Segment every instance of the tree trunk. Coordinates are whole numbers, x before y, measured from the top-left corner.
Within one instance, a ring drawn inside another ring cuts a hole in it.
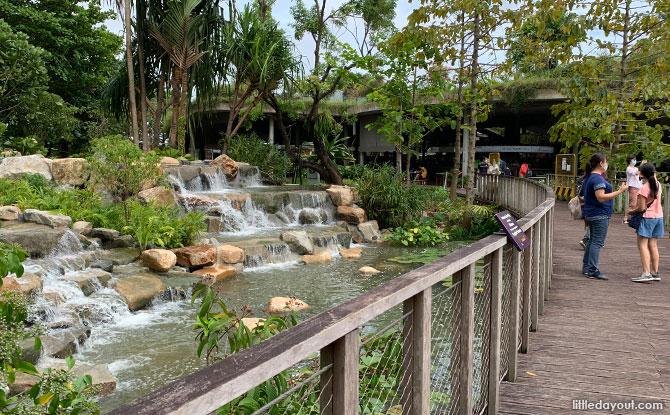
[[[139,70],[140,92],[140,115],[142,135],[143,150],[145,153],[151,150],[151,143],[149,136],[147,118],[147,99],[145,77],[144,41],[144,32],[143,28],[144,16],[137,16],[137,32],[138,56]]]
[[[153,148],[158,148],[160,145],[160,135],[161,133],[164,95],[165,81],[165,71],[161,71],[158,88],[157,94],[156,111],[154,118],[153,133]]]
[[[183,154],[185,151],[185,137],[188,118],[188,70],[182,70],[181,77],[181,87],[179,119],[178,142],[180,150]]]
[[[477,135],[477,113],[478,111],[476,93],[477,95],[477,80],[479,72],[478,63],[478,59],[480,36],[479,15],[476,10],[474,18],[473,37],[473,47],[471,67],[470,92],[470,123],[468,165],[470,169],[468,173],[468,187],[466,193],[466,203],[471,206],[474,202],[475,196],[474,189],[476,169],[475,162],[475,155]]]
[[[396,173],[399,175],[403,174],[402,173],[402,150],[400,145],[396,145],[395,148],[395,154],[396,158],[395,163]]]
[[[172,83],[172,118],[169,136],[170,136],[170,148],[176,149],[178,147],[177,142],[177,137],[179,121],[180,104],[181,70],[175,66],[173,70],[171,85]]]
[[[339,171],[335,162],[331,159],[326,150],[325,145],[322,139],[313,134],[312,141],[314,145],[315,151],[323,167],[326,174],[327,175],[323,178],[330,183],[336,185],[342,185],[342,179]]]
[[[406,177],[409,179],[407,181],[408,185],[409,185],[412,179],[412,178],[410,175],[411,152],[411,148],[408,148],[406,156],[406,165],[405,169],[406,173]]]
[[[462,129],[462,114],[458,114],[456,124],[454,154],[454,165],[452,171],[452,177],[450,191],[450,199],[454,201],[457,197],[458,180],[460,175],[461,163],[461,151]],[[459,62],[458,84],[457,97],[457,106],[459,111],[461,111],[463,107],[463,83],[462,79],[465,63],[465,33],[461,38],[461,44]],[[464,14],[461,14],[459,23],[463,24],[465,19]]]
[[[134,70],[133,64],[132,41],[131,5],[129,0],[124,0],[124,17],[126,52],[128,79],[129,83],[128,87],[129,93],[129,108],[131,115],[131,118],[133,138],[134,145],[139,148],[139,138],[137,113]]]

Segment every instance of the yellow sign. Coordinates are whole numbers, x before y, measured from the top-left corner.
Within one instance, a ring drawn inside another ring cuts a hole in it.
[[[577,156],[574,154],[558,154],[556,157],[555,168],[554,191],[557,198],[573,198],[575,195],[574,191],[576,183],[577,163]]]

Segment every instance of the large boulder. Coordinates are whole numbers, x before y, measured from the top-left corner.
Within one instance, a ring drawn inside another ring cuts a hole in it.
[[[42,281],[38,275],[33,273],[24,273],[20,278],[16,278],[19,285],[19,289],[21,293],[27,296],[35,294],[43,288],[43,284]]]
[[[233,275],[237,274],[237,270],[234,266],[228,265],[220,265],[216,265],[211,267],[203,268],[193,272],[193,274],[202,276],[204,282],[211,283],[216,282]]]
[[[324,249],[319,249],[312,255],[303,255],[302,261],[306,264],[316,264],[326,262],[330,262],[334,260],[330,252]]]
[[[360,267],[359,272],[365,275],[375,275],[380,273],[380,271],[372,267],[368,266],[365,266],[361,268]]]
[[[244,250],[238,247],[230,245],[221,245],[217,247],[219,261],[225,264],[233,264],[244,263],[245,257]]]
[[[12,277],[4,277],[6,278],[2,278],[2,286],[0,286],[0,295],[1,295],[7,292],[20,292],[20,286],[16,278]]]
[[[341,186],[333,185],[326,190],[330,197],[333,203],[337,206],[350,206],[353,202],[353,195],[351,189],[347,186]]]
[[[299,215],[299,222],[304,225],[307,224],[318,224],[322,222],[322,219],[320,215],[316,212],[312,210],[302,210]]]
[[[83,158],[65,158],[63,159],[55,159],[51,161],[50,166],[53,179],[57,184],[64,185],[80,186],[86,183],[90,175],[88,168],[88,162]]]
[[[221,168],[222,172],[224,173],[227,178],[231,180],[236,178],[238,173],[239,168],[238,163],[228,156],[224,154],[219,156],[211,162],[211,165],[217,166]]]
[[[175,192],[171,189],[160,187],[155,187],[139,192],[137,196],[141,203],[147,204],[152,201],[159,206],[175,206],[177,202],[177,198]]]
[[[112,229],[102,228],[93,228],[89,233],[88,237],[95,238],[99,238],[104,241],[111,240],[120,237],[120,232],[116,230]]]
[[[41,155],[31,155],[29,156],[25,156],[4,158],[0,164],[0,178],[11,178],[15,179],[30,174],[40,174],[50,181],[53,179],[49,164],[50,164],[50,160]]]
[[[132,235],[122,235],[105,241],[104,240],[102,245],[104,249],[125,248],[131,248],[135,246],[135,241]]]
[[[87,270],[69,272],[64,275],[63,280],[69,281],[77,283],[82,292],[86,297],[96,292],[101,287],[107,287],[112,276],[111,274],[100,269],[89,269]]]
[[[98,396],[107,395],[115,390],[117,383],[116,378],[112,375],[107,366],[103,364],[104,365],[86,366],[75,365],[73,369],[75,377],[83,375],[90,375],[92,379],[92,385]],[[11,395],[22,393],[27,393],[39,380],[39,376],[31,375],[23,373],[17,372],[15,382],[9,385]],[[51,369],[67,369],[66,363],[61,363],[57,364],[48,364]],[[37,367],[38,371],[42,373],[44,368]]]
[[[184,184],[199,177],[200,171],[198,167],[194,166],[175,166],[165,167],[165,172],[169,175],[179,177]]]
[[[195,195],[191,195],[185,196],[179,195],[178,198],[179,203],[190,210],[207,211],[213,206],[217,206],[219,202],[217,200],[204,196]]]
[[[175,253],[177,260],[177,264],[184,267],[191,268],[200,268],[213,265],[217,262],[217,249],[215,245],[197,245],[187,247],[174,249],[171,251]]]
[[[72,220],[69,216],[63,215],[54,214],[46,211],[42,211],[34,209],[26,209],[24,213],[24,220],[27,222],[31,222],[39,224],[46,225],[52,228],[65,228],[69,227],[72,222]]]
[[[365,221],[365,211],[361,208],[357,207],[343,206],[338,206],[337,213],[337,218],[341,219],[351,224],[357,224],[361,223]]]
[[[99,252],[98,259],[104,261],[111,261],[113,265],[117,266],[122,265],[126,265],[131,263],[137,260],[140,256],[140,250],[135,248],[116,248]]]
[[[5,221],[16,221],[20,219],[21,210],[14,206],[2,206],[0,209],[0,220]]]
[[[50,357],[61,358],[61,359],[69,357],[77,351],[78,347],[84,343],[91,333],[91,329],[84,326],[77,326],[67,330],[41,337],[41,339],[43,346],[43,354]]]
[[[314,247],[311,240],[305,231],[288,231],[283,233],[280,237],[280,239],[288,244],[291,250],[301,255],[310,254],[314,254]]]
[[[359,231],[363,237],[364,242],[376,242],[374,243],[382,242],[382,239],[378,224],[376,220],[373,220],[361,223],[357,226]]]
[[[162,166],[179,166],[180,164],[179,160],[176,159],[171,157],[162,157],[160,162]]]
[[[227,199],[231,201],[231,204],[234,209],[241,210],[243,209],[249,197],[249,195],[245,193],[226,193],[225,196]]]
[[[362,253],[362,248],[351,248],[349,249],[345,249],[340,251],[340,254],[343,259],[356,259],[360,257]]]
[[[11,244],[15,243],[19,245],[33,257],[41,257],[48,256],[58,246],[61,239],[67,230],[67,228],[52,228],[48,226],[34,223],[13,223],[9,222],[0,227],[0,242]]]
[[[364,239],[362,233],[361,233],[356,225],[349,225],[348,223],[347,227],[347,231],[351,234],[352,241],[355,243],[363,243]]]
[[[90,266],[90,268],[97,268],[110,273],[113,271],[114,263],[110,260],[97,260],[93,262],[92,262]]]
[[[93,226],[90,222],[82,221],[76,221],[72,226],[72,231],[78,234],[83,235],[89,235],[93,228]]]
[[[268,312],[271,314],[276,314],[287,313],[293,311],[299,311],[309,309],[310,307],[308,304],[294,297],[275,297],[270,300],[268,307]]]
[[[177,258],[174,252],[163,249],[150,249],[142,252],[141,258],[145,266],[156,272],[166,272],[176,265]]]
[[[161,280],[155,276],[148,274],[140,274],[119,279],[114,286],[114,289],[121,295],[131,311],[135,311],[143,308],[150,304],[153,298],[159,295],[162,295],[165,290],[165,286]]]

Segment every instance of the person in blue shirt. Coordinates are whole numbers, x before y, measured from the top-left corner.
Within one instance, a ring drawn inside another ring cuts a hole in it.
[[[586,165],[583,186],[584,202],[583,213],[589,227],[590,235],[585,241],[585,248],[582,269],[582,273],[588,277],[608,281],[608,277],[601,273],[598,267],[599,253],[604,244],[607,235],[609,220],[613,211],[613,199],[627,190],[627,185],[624,181],[619,190],[614,191],[612,186],[603,176],[609,166],[604,154],[600,152],[595,152]]]

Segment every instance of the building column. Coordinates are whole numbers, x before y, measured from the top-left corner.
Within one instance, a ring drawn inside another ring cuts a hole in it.
[[[270,117],[269,118],[269,124],[268,143],[270,144],[274,144],[274,119]]]

